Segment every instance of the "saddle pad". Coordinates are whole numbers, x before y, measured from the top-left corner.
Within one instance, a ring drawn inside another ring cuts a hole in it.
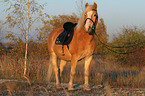
[[[68,45],[71,41],[74,33],[73,29],[71,32],[67,32],[65,29],[56,39],[55,44],[60,45]]]

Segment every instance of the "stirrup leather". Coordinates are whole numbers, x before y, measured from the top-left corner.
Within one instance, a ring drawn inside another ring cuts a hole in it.
[[[64,52],[64,45],[62,45],[61,55],[64,56],[65,55]]]

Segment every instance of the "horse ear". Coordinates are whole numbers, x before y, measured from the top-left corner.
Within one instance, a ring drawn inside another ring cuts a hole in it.
[[[94,6],[96,10],[97,6],[97,5],[94,1]]]
[[[85,9],[88,5],[88,4],[87,2],[85,5]]]

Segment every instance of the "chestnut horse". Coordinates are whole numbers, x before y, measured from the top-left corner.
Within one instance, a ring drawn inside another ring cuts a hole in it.
[[[61,54],[62,49],[62,45],[57,45],[56,46],[55,41],[58,36],[63,30],[63,28],[59,28],[55,30],[54,30],[49,34],[48,41],[48,48],[50,56],[51,62],[51,63],[49,66],[50,67],[52,66],[50,65],[52,64],[56,79],[56,85],[59,89],[60,85],[60,78],[59,78],[62,74],[63,69],[66,64],[67,61],[71,61],[71,68],[70,77],[69,86],[68,90],[73,90],[73,81],[75,73],[77,62],[79,60],[84,58],[85,59],[85,63],[84,70],[85,68],[84,76],[85,74],[84,79],[85,79],[84,88],[86,90],[90,90],[89,83],[89,66],[92,59],[92,55],[95,48],[95,43],[93,34],[96,27],[96,25],[98,21],[97,7],[97,3],[96,5],[95,1],[93,5],[89,5],[87,2],[85,5],[85,9],[78,23],[74,29],[74,34],[72,40],[68,46],[66,45],[64,45],[64,55]],[[60,58],[60,75],[59,73],[59,69],[57,63],[57,57]],[[50,68],[48,70],[48,74],[51,69],[52,70],[51,68]],[[48,76],[48,77],[49,78],[51,76]],[[68,47],[69,45],[69,49]]]

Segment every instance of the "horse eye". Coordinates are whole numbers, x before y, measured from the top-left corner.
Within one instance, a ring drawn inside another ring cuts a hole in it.
[[[97,16],[95,13],[94,16]]]

